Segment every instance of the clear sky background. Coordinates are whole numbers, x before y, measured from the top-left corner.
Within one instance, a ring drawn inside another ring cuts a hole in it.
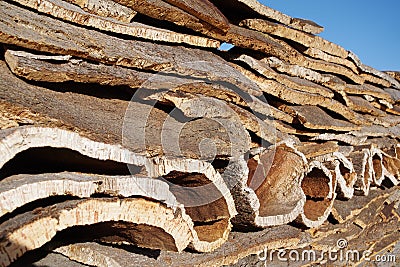
[[[400,71],[400,0],[382,0],[378,1],[368,0],[258,0],[262,3],[291,16],[312,20],[325,27],[324,32],[320,34],[321,37],[338,44],[358,55],[364,64],[369,65],[380,70],[396,70]]]

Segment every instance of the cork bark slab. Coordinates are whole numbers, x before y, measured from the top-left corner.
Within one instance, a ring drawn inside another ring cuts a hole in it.
[[[155,227],[171,237],[158,239],[150,235],[149,237],[136,238],[133,242],[137,242],[138,245],[150,248],[156,248],[160,245],[165,249],[181,251],[188,245],[191,239],[191,232],[189,227],[181,215],[159,203],[138,198],[139,199],[93,199],[70,201],[19,215],[1,225],[3,239],[1,245],[2,249],[0,258],[1,266],[8,266],[26,252],[40,247],[49,241],[60,231],[75,226],[87,226],[104,222],[115,222],[116,225],[121,224],[128,223],[128,226],[139,225]]]
[[[300,186],[302,181],[306,166],[306,160],[304,156],[290,145],[284,144],[278,145],[273,149],[270,149],[250,159],[247,164],[249,169],[249,175],[247,181],[249,188],[253,189],[259,201],[260,206],[256,214],[255,223],[258,226],[271,226],[288,223],[294,220],[300,214],[305,203],[305,196]],[[282,169],[286,170],[283,175]]]
[[[212,0],[211,2],[215,3],[221,10],[226,10],[226,13],[230,11],[229,15],[227,14],[228,17],[239,18],[243,16],[237,15],[241,12],[245,14],[250,13],[249,15],[254,17],[254,15],[273,20],[283,24],[284,25],[309,33],[316,34],[321,33],[324,29],[324,28],[311,21],[297,18],[293,18],[289,16],[271,8],[262,4],[256,0],[237,0],[228,2],[219,0]]]
[[[137,13],[133,10],[119,4],[111,0],[67,0],[65,1],[78,6],[87,12],[92,13],[92,14],[109,18],[112,18],[122,22],[129,23],[132,19]]]
[[[343,48],[320,37],[316,36],[291,28],[283,26],[283,25],[260,19],[247,19],[240,22],[240,26],[245,26],[255,30],[283,38],[297,42],[305,46],[319,49],[332,55],[344,58],[348,57],[348,52]]]
[[[187,62],[187,67],[192,68],[188,76],[168,75],[171,69],[168,69],[156,74],[113,65],[97,64],[69,56],[53,55],[46,55],[24,51],[17,51],[9,49],[5,52],[5,61],[12,72],[16,75],[25,79],[36,81],[49,82],[62,82],[93,83],[112,86],[128,86],[132,88],[140,88],[148,94],[147,89],[158,91],[163,88],[162,92],[167,91],[166,88],[170,91],[182,90],[187,92],[200,94],[221,99],[228,102],[232,102],[240,106],[244,106],[259,110],[260,113],[270,116],[274,109],[266,103],[254,98],[252,94],[257,95],[261,93],[257,85],[243,76],[238,71],[222,60],[217,58],[216,59],[221,61],[214,66],[212,71],[206,70],[211,67],[205,62]],[[207,83],[200,83],[202,79]],[[210,80],[215,83],[209,83]]]
[[[266,64],[246,55],[243,55],[236,59],[236,60],[244,62],[250,66],[251,68],[255,69],[267,78],[272,79],[292,89],[309,93],[322,95],[322,96],[331,98],[334,96],[333,92],[326,88],[312,82],[296,77],[292,77],[285,75],[277,73]]]
[[[311,129],[323,130],[346,131],[350,131],[360,129],[360,127],[346,121],[333,118],[320,108],[315,106],[309,106],[303,105],[305,106],[291,106],[287,108],[292,109],[296,112],[296,116],[300,119],[299,120],[306,128]]]
[[[89,30],[69,24],[41,15],[39,15],[8,3],[2,2],[1,10],[4,14],[1,16],[0,27],[0,41],[4,43],[12,44],[37,51],[74,56],[88,59],[104,63],[157,71],[168,67],[172,67],[179,61],[183,64],[189,62],[218,58],[211,53],[200,50],[194,50],[177,46],[172,47],[151,43],[134,40],[125,40],[101,33],[97,31]],[[16,25],[14,19],[21,22]],[[33,33],[30,29],[34,29]]]
[[[34,201],[58,195],[65,195],[76,196],[80,198],[87,198],[95,194],[101,194],[118,197],[118,196],[129,197],[137,195],[141,195],[164,203],[169,207],[175,209],[180,208],[181,204],[177,202],[176,197],[170,192],[168,184],[161,180],[137,176],[110,176],[63,172],[64,173],[50,173],[33,175],[23,174],[12,176],[2,180],[1,183],[0,196],[1,200],[0,207],[0,216],[2,216],[15,210],[15,209]],[[30,192],[30,194],[25,194],[25,192]]]
[[[308,170],[301,184],[301,186],[307,198],[306,202],[303,208],[303,212],[299,216],[297,220],[308,227],[317,227],[322,225],[324,221],[326,221],[331,212],[336,195],[337,180],[330,170],[325,167],[320,161],[313,161],[308,164]]]
[[[323,163],[324,166],[328,168],[335,177],[337,182],[336,192],[337,196],[336,199],[351,199],[354,195],[354,190],[355,184],[357,180],[357,174],[354,168],[353,164],[343,153],[339,152],[333,152],[332,154],[321,156],[314,158],[314,160],[317,160]]]
[[[359,95],[367,95],[380,99],[384,100],[390,103],[394,102],[390,94],[386,92],[382,89],[378,87],[371,85],[367,84],[361,85],[355,85],[347,84],[345,88],[345,92],[348,94]]]
[[[372,79],[371,81],[384,86],[389,88],[392,84],[395,88],[400,89],[400,83],[394,78],[388,74],[384,72],[379,71],[373,68],[362,63],[358,56],[353,53],[354,52],[349,52],[349,58],[353,60],[354,62],[363,72],[374,75],[377,79]]]
[[[364,124],[366,120],[360,116],[350,109],[334,99],[324,97],[320,95],[302,92],[300,91],[294,90],[274,81],[265,78],[243,68],[238,66],[235,67],[242,72],[245,76],[257,83],[261,90],[266,93],[274,96],[280,99],[293,104],[303,105],[318,106],[325,108],[334,112],[341,115],[349,121],[357,125]],[[262,70],[257,69],[257,71],[262,72]]]
[[[117,66],[111,66],[103,64],[94,64],[86,61],[74,59],[70,56],[48,56],[30,53],[22,51],[7,50],[5,54],[5,61],[12,72],[19,77],[29,80],[45,82],[63,82],[92,83],[97,83],[102,85],[117,86],[128,86],[134,88],[138,88],[151,78],[151,74]]]
[[[183,204],[194,221],[205,222],[210,222],[207,226],[194,230],[199,232],[199,238],[195,237],[193,243],[195,249],[201,251],[209,251],[219,246],[225,241],[230,230],[229,220],[236,214],[233,199],[226,185],[220,176],[209,163],[194,160],[184,159],[155,158],[149,159],[116,146],[99,143],[81,137],[75,133],[49,128],[28,127],[24,129],[10,129],[0,145],[5,156],[2,160],[2,164],[18,153],[32,147],[63,147],[78,151],[84,155],[103,160],[109,159],[137,166],[143,166],[150,177],[162,177],[170,183],[169,189],[176,198],[178,203]],[[226,223],[221,226],[222,234],[214,239],[200,240],[200,234],[214,227],[213,223],[222,220]],[[190,181],[198,179],[206,184],[194,184],[194,188],[188,188],[184,181],[170,179],[178,175],[185,177]],[[82,195],[81,190],[90,195],[91,190],[82,188],[78,182],[76,189],[71,181],[71,189],[72,194],[76,190],[77,197]],[[44,197],[55,192],[43,190],[38,192]],[[6,201],[2,212],[12,211]],[[155,197],[151,186],[148,190],[143,192]],[[32,201],[41,196],[31,195],[27,201]],[[92,182],[87,181],[89,185],[92,184],[92,193],[95,193]],[[4,193],[11,194],[18,193],[18,190]],[[139,189],[144,190],[148,186],[143,186]],[[65,188],[56,187],[62,192]],[[37,184],[32,184],[33,188],[37,188]],[[50,182],[50,190],[54,185]],[[121,178],[119,182],[124,183]],[[108,178],[112,180],[117,178]]]
[[[370,114],[374,116],[383,117],[387,115],[385,112],[373,106],[370,102],[363,98],[359,96],[352,96],[350,95],[345,98],[344,99],[349,107],[355,111],[359,112],[364,113]]]
[[[400,72],[398,71],[385,71],[385,73],[386,73],[395,79],[400,82]]]
[[[225,32],[230,28],[229,22],[228,21],[219,9],[215,7],[212,3],[207,0],[165,0],[170,4],[175,6],[185,11],[194,16]]]
[[[60,0],[46,0],[38,2],[33,0],[13,0],[16,2],[27,7],[38,10],[39,12],[50,15],[56,18],[86,26],[92,27],[101,30],[135,37],[148,40],[187,44],[195,46],[217,48],[221,45],[218,41],[196,36],[178,33],[149,26],[136,22],[128,22],[126,23],[114,21],[110,19],[92,15],[71,4],[66,3]]]
[[[305,201],[305,197],[300,187],[300,182],[303,176],[306,161],[303,155],[296,150],[290,143],[282,143],[267,150],[261,149],[255,149],[252,158],[246,161],[243,157],[234,160],[222,171],[222,175],[228,184],[236,183],[232,187],[231,192],[235,200],[236,207],[238,214],[233,220],[233,224],[240,229],[247,229],[247,227],[265,228],[271,226],[284,224],[293,221],[300,213]],[[285,166],[290,177],[290,180],[278,170],[280,165]]]
[[[139,13],[160,21],[166,21],[207,35],[211,32],[218,32],[223,33],[227,31],[230,27],[223,15],[206,0],[204,1],[194,0],[190,1],[172,0],[167,1],[157,0],[136,0],[132,1],[124,0],[115,0],[115,2],[132,9]]]
[[[278,72],[285,73],[291,76],[297,77],[311,81],[320,84],[325,85],[323,84],[329,85],[329,82],[332,82],[332,77],[320,73],[311,69],[296,65],[285,62],[276,57],[266,57],[260,61],[262,61],[270,67],[277,70]]]
[[[219,266],[232,264],[245,257],[251,254],[255,254],[264,249],[265,245],[272,249],[283,247],[289,247],[298,243],[301,237],[301,232],[297,229],[287,225],[266,229],[262,231],[245,233],[237,232],[232,233],[228,241],[220,248],[211,253],[197,254],[189,252],[184,252],[180,254],[166,251],[161,251],[157,259],[152,258],[142,254],[138,250],[138,253],[130,253],[123,249],[106,247],[95,243],[80,243],[58,248],[56,251],[68,257],[73,260],[84,263],[89,263],[90,260],[95,260],[96,263],[106,260],[110,262],[110,266],[172,266],[180,266],[184,265],[191,266]],[[87,257],[91,255],[95,257]]]
[[[351,61],[345,58],[342,58],[337,56],[331,55],[324,51],[317,48],[312,47],[307,49],[305,49],[302,47],[297,48],[297,49],[306,55],[316,59],[318,59],[335,64],[341,65],[346,67],[352,71],[357,74],[359,74],[359,70],[355,64]]]
[[[284,60],[288,60],[292,58],[288,51],[278,42],[272,38],[266,35],[256,31],[241,27],[231,24],[230,30],[226,34],[222,34],[210,32],[209,35],[214,38],[234,45],[240,47],[262,52],[267,54],[271,54],[283,59]]]
[[[270,143],[274,143],[283,139],[288,139],[289,137],[275,130],[274,121],[266,119],[262,120],[252,113],[231,103],[227,103],[219,99],[208,97],[204,95],[200,96],[193,94],[194,90],[190,93],[181,92],[187,89],[176,88],[173,93],[163,94],[162,99],[172,102],[174,105],[188,117],[193,118],[203,117],[212,119],[212,118],[222,125],[226,125],[225,129],[234,129],[234,131],[229,131],[228,133],[232,143],[233,151],[241,151],[238,153],[232,153],[233,158],[241,155],[246,151],[250,149],[250,136],[248,132],[252,132],[257,136]],[[207,84],[198,84],[198,86],[204,89],[211,86]],[[236,144],[240,144],[244,149],[235,150]],[[255,108],[253,101],[248,103],[249,106]]]
[[[110,160],[138,166],[144,166],[148,165],[146,157],[138,153],[135,153],[123,148],[119,145],[103,143],[89,139],[71,131],[56,128],[52,128],[28,126],[20,127],[7,129],[1,131],[1,149],[3,157],[1,158],[0,165],[2,167],[16,155],[19,153],[31,148],[40,147],[66,148],[78,152],[83,155],[96,159],[103,160]]]
[[[337,142],[329,141],[331,142],[317,143],[308,142],[306,143],[304,142],[300,145],[295,148],[300,152],[303,153],[306,158],[308,159],[329,154],[332,154],[339,151],[339,147]]]

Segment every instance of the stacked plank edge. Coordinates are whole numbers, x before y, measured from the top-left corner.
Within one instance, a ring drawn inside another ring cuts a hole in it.
[[[374,255],[399,252],[400,228],[400,74],[395,71],[382,72],[363,64],[354,53],[318,36],[324,29],[312,21],[291,17],[252,0],[133,0],[5,0],[0,5],[0,266],[130,266],[263,266],[256,254],[266,248],[321,251],[337,245],[336,240],[345,239],[349,249],[368,250]],[[317,260],[292,266],[334,263]],[[234,46],[228,51],[219,49],[224,42]],[[350,264],[363,264],[366,259],[362,258]]]

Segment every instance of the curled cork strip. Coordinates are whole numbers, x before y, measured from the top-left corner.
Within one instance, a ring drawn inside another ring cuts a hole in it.
[[[306,166],[306,158],[289,143],[282,143],[264,151],[259,152],[254,155],[246,163],[242,160],[237,162],[223,172],[225,178],[233,176],[232,172],[242,173],[237,185],[233,188],[232,193],[235,199],[236,207],[239,213],[234,219],[233,223],[240,226],[249,225],[256,227],[265,227],[285,224],[295,220],[301,212],[305,202],[305,196],[300,186]],[[285,172],[281,172],[281,168],[285,168]]]
[[[99,199],[94,198],[90,199],[68,201],[58,204],[19,215],[0,225],[2,238],[0,246],[0,266],[8,266],[25,253],[40,247],[49,241],[59,232],[75,226],[88,226],[103,223],[110,222],[112,226],[107,228],[111,231],[107,234],[112,234],[112,227],[118,233],[120,229],[135,229],[136,236],[132,238],[131,243],[148,248],[160,248],[175,251],[181,251],[186,248],[191,240],[192,233],[188,221],[188,216],[167,207],[161,203],[145,199]],[[156,239],[150,238],[152,234],[160,236]]]

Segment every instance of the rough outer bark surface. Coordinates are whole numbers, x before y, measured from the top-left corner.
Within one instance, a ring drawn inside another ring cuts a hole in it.
[[[65,1],[76,5],[88,12],[97,15],[105,17],[113,18],[117,20],[122,22],[129,23],[132,19],[137,13],[133,10],[125,7],[125,6],[120,5],[115,2],[111,0],[67,0]]]
[[[222,12],[211,3],[207,0],[166,0],[166,2],[178,7],[183,10],[194,16],[195,16],[204,21],[223,31],[227,31],[230,27],[228,20],[225,17]]]
[[[277,21],[287,26],[310,33],[317,34],[323,32],[324,28],[311,21],[297,18],[292,18],[289,16],[271,8],[267,6],[263,5],[256,0],[237,0],[229,2],[218,0],[213,0],[213,2],[221,8],[237,11],[230,16],[235,16],[240,9],[242,12],[246,11],[251,10],[250,13],[256,14],[265,18]]]
[[[27,7],[35,9],[42,13],[48,14],[52,16],[63,20],[98,29],[115,33],[123,34],[143,39],[147,39],[155,41],[161,41],[166,42],[187,44],[197,46],[217,48],[220,46],[220,42],[211,39],[174,32],[165,30],[135,22],[129,22],[125,23],[116,21],[110,19],[92,15],[70,4],[68,4],[60,0],[45,0],[40,2],[32,0],[14,0],[18,3]]]
[[[193,50],[181,47],[172,47],[146,42],[125,40],[107,35],[98,31],[88,30],[47,17],[33,13],[2,1],[1,5],[2,19],[0,22],[0,40],[4,43],[12,44],[39,51],[68,55],[89,59],[104,63],[157,71],[169,67],[176,67],[173,62],[182,62],[180,63],[194,62],[207,59],[206,55],[200,55],[197,53],[207,53],[214,61],[215,57],[212,54],[201,50]],[[19,19],[20,23],[14,25],[15,21]],[[31,32],[31,28],[37,32]],[[191,53],[193,58],[189,59]]]
[[[348,52],[343,48],[320,37],[309,34],[275,23],[266,20],[256,19],[247,19],[239,23],[241,26],[245,26],[255,30],[259,31],[290,40],[297,42],[305,46],[310,47],[317,48],[330,54],[338,57],[345,58],[348,56]]]

